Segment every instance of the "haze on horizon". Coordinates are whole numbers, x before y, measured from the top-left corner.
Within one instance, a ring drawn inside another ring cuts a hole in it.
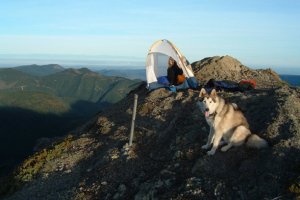
[[[149,48],[156,40],[167,39],[174,43],[191,62],[197,61],[206,57],[230,55],[249,67],[258,68],[274,68],[282,72],[289,70],[293,73],[300,73],[300,2],[293,0],[267,0],[261,1],[257,0],[249,1],[231,0],[227,1],[217,0],[165,1],[154,0],[150,2],[133,0],[123,1],[119,0],[101,1],[91,0],[87,1],[47,0],[42,1],[36,0],[13,0],[1,2],[0,23],[0,67],[6,62],[33,60],[40,62],[35,64],[45,64],[49,61],[74,62],[88,61],[93,64],[109,62],[121,64],[125,64],[140,66],[144,61]]]

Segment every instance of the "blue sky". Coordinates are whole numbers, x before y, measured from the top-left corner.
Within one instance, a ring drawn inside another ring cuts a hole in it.
[[[27,0],[0,0],[0,54],[5,55],[28,55],[32,56],[59,55],[98,56],[118,57],[123,56],[144,61],[148,50],[152,43],[159,39],[167,39],[173,42],[185,55],[191,62],[215,55],[229,55],[236,58],[247,66],[265,68],[265,67],[300,68],[300,0],[253,0],[249,1],[231,0],[156,1],[120,0]]]

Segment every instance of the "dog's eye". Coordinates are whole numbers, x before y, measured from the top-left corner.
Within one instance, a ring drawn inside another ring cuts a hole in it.
[[[206,100],[203,100],[204,103],[206,103]]]

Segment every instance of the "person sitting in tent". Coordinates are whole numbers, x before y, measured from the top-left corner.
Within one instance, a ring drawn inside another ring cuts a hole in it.
[[[171,57],[170,56],[168,62],[167,77],[170,83],[170,85],[177,85],[182,84],[185,78],[183,74],[183,70],[179,68],[176,61]]]

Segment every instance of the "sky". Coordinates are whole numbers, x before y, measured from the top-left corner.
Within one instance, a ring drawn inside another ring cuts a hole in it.
[[[36,59],[37,62],[56,60],[63,62],[64,59],[87,60],[97,64],[97,60],[113,60],[121,62],[126,59],[130,65],[130,60],[144,66],[147,53],[151,45],[159,39],[168,39],[177,46],[190,62],[198,61],[206,57],[229,55],[237,59],[244,65],[255,68],[275,68],[281,70],[292,69],[293,72],[300,71],[300,0],[253,0],[249,1],[239,0],[188,0],[184,1],[154,0],[150,1],[134,0],[19,0],[0,0],[0,62],[13,62],[19,58],[23,61]]]

